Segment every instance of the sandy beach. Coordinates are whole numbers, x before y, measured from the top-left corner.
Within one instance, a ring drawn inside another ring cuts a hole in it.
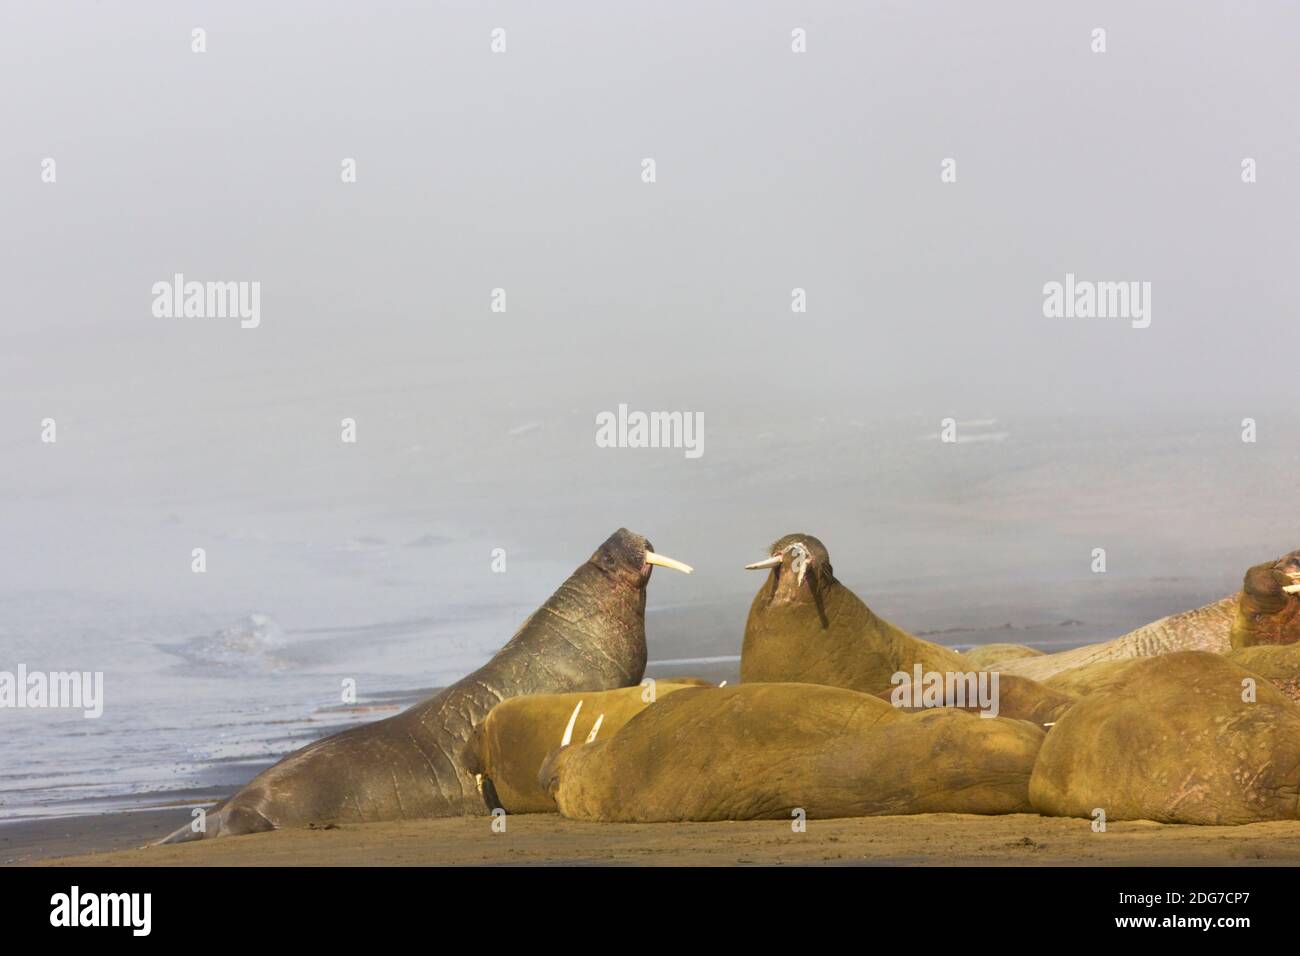
[[[487,817],[341,826],[323,830],[290,830],[174,846],[150,846],[71,856],[69,843],[58,846],[52,859],[15,862],[89,866],[255,866],[272,865],[345,866],[542,865],[929,865],[1102,865],[1155,866],[1300,865],[1300,821],[1265,823],[1236,827],[1172,826],[1143,821],[1111,823],[1105,833],[1094,833],[1087,820],[1021,814],[995,817],[945,814],[808,821],[806,833],[794,833],[785,821],[660,824],[601,824],[570,821],[552,813],[508,817],[506,833],[494,833]]]

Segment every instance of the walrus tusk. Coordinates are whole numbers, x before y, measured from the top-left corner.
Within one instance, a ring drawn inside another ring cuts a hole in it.
[[[774,555],[765,560],[746,565],[744,569],[754,570],[765,569],[777,566],[781,564],[783,560],[782,555]]]
[[[598,732],[603,721],[604,713],[600,713],[586,739],[586,743],[592,743],[596,738]]]
[[[560,747],[566,747],[570,745],[574,728],[578,714],[583,704],[581,699],[574,709],[570,717],[562,738]]]
[[[652,565],[665,567],[688,574],[692,573],[693,568],[685,563],[676,560],[647,550],[645,553],[645,562]]]
[[[1300,584],[1282,586],[1282,591],[1289,594],[1293,594],[1300,593]]]

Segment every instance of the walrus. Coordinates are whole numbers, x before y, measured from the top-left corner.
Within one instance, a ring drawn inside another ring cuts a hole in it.
[[[541,605],[487,664],[430,698],[393,717],[350,729],[315,742],[283,758],[206,815],[206,831],[198,833],[184,826],[162,842],[175,842],[331,822],[358,822],[482,814],[488,812],[473,777],[463,766],[463,749],[473,728],[502,700],[525,694],[610,689],[638,683],[646,665],[645,619],[646,587],[654,565],[690,572],[689,566],[655,553],[646,538],[620,528]]]
[[[1061,689],[1079,691],[1083,688],[1049,681],[1054,675],[1099,662],[1149,657],[1185,650],[1200,650],[1223,654],[1235,648],[1267,644],[1290,644],[1300,640],[1300,597],[1294,592],[1300,588],[1300,549],[1246,571],[1241,591],[1198,608],[1165,617],[1111,640],[1043,656],[1005,661],[998,666],[1001,671],[1051,683]],[[1110,673],[1102,667],[1093,673]]]
[[[817,538],[806,534],[788,534],[770,545],[768,558],[746,566],[750,570],[771,570],[752,602],[744,634],[740,666],[741,683],[764,681],[816,683],[874,693],[888,688],[895,672],[912,673],[918,662],[925,671],[954,672],[969,669],[961,653],[911,635],[873,613],[859,597],[835,578],[826,547]]]
[[[711,686],[700,679],[658,679],[654,684],[606,691],[557,694],[535,694],[511,698],[496,705],[474,729],[465,752],[465,769],[482,779],[484,794],[493,807],[501,807],[509,813],[555,812],[555,803],[539,782],[539,770],[560,739],[562,746],[567,746],[576,731],[578,739],[594,739],[598,733],[613,734],[646,707],[672,693],[689,686]]]
[[[750,570],[771,570],[752,602],[744,636],[740,667],[742,682],[774,681],[818,683],[889,698],[900,674],[910,679],[916,670],[941,675],[967,675],[983,672],[982,681],[991,684],[989,668],[974,668],[968,656],[917,637],[876,615],[859,597],[835,578],[826,547],[818,538],[803,533],[783,536],[770,546],[768,558],[746,566]],[[1016,676],[1003,681],[1000,673],[996,685],[1001,702],[995,712],[1002,716],[1032,720],[1041,724],[1053,722],[1073,701],[1073,695],[1047,689],[1034,681]]]
[[[1289,553],[1276,561],[1252,567],[1245,573],[1242,590],[1238,595],[1229,640],[1233,649],[1267,645],[1290,645],[1300,641],[1300,563],[1300,549]]]
[[[1300,708],[1278,689],[1220,654],[1193,650],[1133,661],[1118,682],[1078,702],[1046,737],[1030,782],[1029,795],[1035,811],[1046,815],[1090,817],[1100,808],[1109,820],[1144,819],[1167,823],[1221,825],[1297,819],[1300,788]]]
[[[593,821],[646,822],[787,819],[802,809],[807,819],[938,812],[994,814],[1029,812],[1028,783],[1045,732],[1025,721],[978,717],[953,708],[906,713],[875,697],[838,687],[789,683],[745,683],[727,688],[683,688],[641,711],[610,737],[557,749],[544,764],[539,778],[565,818]]]

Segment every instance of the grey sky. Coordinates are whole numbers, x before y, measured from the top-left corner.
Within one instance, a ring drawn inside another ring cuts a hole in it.
[[[260,540],[343,540],[382,525],[396,542],[458,522],[476,550],[500,539],[546,559],[508,586],[519,603],[624,522],[676,556],[684,543],[727,564],[803,522],[883,523],[918,551],[1033,525],[1054,561],[1093,538],[1131,533],[1155,564],[1183,552],[1243,482],[1290,489],[1293,457],[1296,323],[1298,8],[1286,3],[595,3],[7,4],[0,38],[0,196],[6,307],[0,330],[0,477],[13,583],[85,582],[146,593],[184,587],[190,528]],[[1151,538],[1121,484],[1092,522],[1068,513],[1082,494],[1110,495],[1114,469],[1070,432],[1087,426],[1159,456],[1159,429],[1206,432],[1209,451],[1152,467],[1142,500],[1172,502],[1191,479],[1205,508]],[[971,489],[1015,487],[1023,464],[990,447],[978,467],[914,456],[881,477],[882,463],[911,450],[945,417],[1037,423],[1054,450],[1021,452],[1061,483],[1050,495],[982,498]],[[593,416],[618,405],[705,413],[705,457],[595,450]],[[243,331],[234,320],[153,318],[150,286],[173,275],[262,282],[262,327]],[[1136,332],[1124,320],[1044,319],[1041,287],[1071,271],[1086,279],[1152,282],[1153,326]],[[1269,548],[1267,501],[1250,500],[1218,577],[1234,578],[1239,554]],[[287,562],[272,551],[248,558],[248,587],[264,607]],[[1269,444],[1252,466],[1232,458],[1241,418],[1255,415]],[[359,419],[358,455],[340,458],[338,420]],[[860,561],[905,577],[896,557],[857,544]],[[44,417],[59,420],[58,460],[36,441]],[[150,530],[172,512],[185,530],[163,547]],[[741,573],[672,593],[749,587]],[[1042,556],[1002,544],[1003,561],[1038,566]],[[509,312],[489,313],[490,289],[507,288]],[[807,288],[808,314],[790,313],[790,289]],[[491,28],[506,28],[508,53],[489,53]],[[340,183],[342,158],[356,157],[359,182]],[[207,29],[207,53],[189,52],[192,27]],[[807,28],[808,53],[790,52],[792,28]],[[1258,160],[1258,183],[1240,182],[1242,158]],[[42,158],[57,159],[57,184],[40,182]],[[639,181],[641,158],[657,160],[657,183]],[[944,157],[958,160],[958,182],[939,182]],[[1110,49],[1092,54],[1089,31],[1101,26]]]

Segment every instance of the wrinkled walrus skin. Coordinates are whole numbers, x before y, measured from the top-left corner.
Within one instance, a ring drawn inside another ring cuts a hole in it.
[[[611,689],[639,682],[646,664],[644,611],[650,566],[643,562],[650,545],[644,538],[621,528],[561,585],[487,664],[428,700],[390,718],[346,730],[302,748],[256,776],[248,785],[206,815],[206,833],[194,834],[187,825],[164,842],[238,834],[324,822],[356,822],[481,814],[488,812],[472,775],[462,766],[462,751],[474,726],[501,700],[523,694]]]
[[[1156,656],[1179,651],[1199,650],[1222,654],[1248,646],[1293,644],[1300,640],[1300,596],[1285,593],[1281,588],[1296,582],[1287,572],[1300,574],[1300,551],[1293,551],[1274,561],[1252,567],[1245,573],[1242,590],[1205,606],[1165,617],[1114,639],[1053,654],[1003,662],[998,669],[1045,682],[1072,669],[1109,662]],[[1081,676],[1078,680],[1052,683],[1058,688],[1079,691],[1094,678]],[[1091,674],[1114,673],[1113,669],[1093,668]]]
[[[1099,807],[1109,820],[1151,820],[1164,823],[1227,825],[1300,818],[1300,708],[1281,691],[1220,655],[1206,652],[1179,652],[1132,662],[1119,681],[1077,703],[1046,737],[1028,789],[1034,810],[1045,815],[1092,817]],[[1255,701],[1243,700],[1243,693],[1253,684]]]
[[[1238,597],[1233,595],[1195,609],[1168,616],[1142,626],[1117,638],[1047,655],[1002,662],[999,670],[1044,682],[1058,674],[1087,665],[1155,656],[1185,650],[1201,650],[1222,654],[1231,648],[1229,637]]]
[[[541,776],[563,816],[578,820],[642,822],[790,819],[797,809],[814,818],[946,812],[989,814],[1029,812],[1028,781],[1045,732],[1025,721],[978,717],[953,708],[906,713],[877,698],[846,689],[811,684],[755,683],[722,688],[685,688],[645,709],[608,739],[560,749],[548,759]]]
[[[496,805],[510,813],[556,812],[555,802],[539,783],[539,772],[547,757],[556,750],[577,704],[582,703],[572,729],[573,741],[584,742],[600,717],[599,736],[609,737],[645,708],[684,687],[706,685],[702,680],[685,683],[659,679],[651,686],[637,686],[598,692],[581,691],[563,694],[540,694],[515,697],[496,705],[474,730],[464,756],[468,772],[482,775],[485,795],[496,794]]]

